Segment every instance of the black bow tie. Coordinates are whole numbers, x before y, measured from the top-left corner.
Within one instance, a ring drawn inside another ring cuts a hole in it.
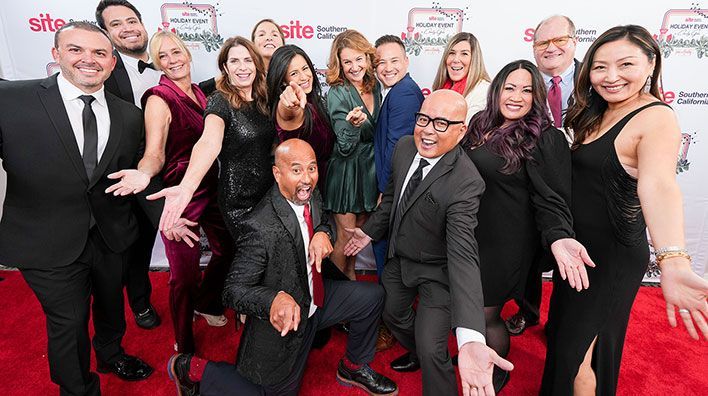
[[[144,60],[139,60],[138,63],[138,72],[142,74],[145,69],[148,68],[155,70],[153,63],[149,63],[142,61]]]

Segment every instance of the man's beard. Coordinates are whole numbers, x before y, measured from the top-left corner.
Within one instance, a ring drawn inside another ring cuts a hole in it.
[[[116,50],[121,53],[126,55],[138,57],[142,56],[146,51],[147,50],[148,42],[146,39],[141,46],[134,48],[130,48],[117,45],[114,45]]]

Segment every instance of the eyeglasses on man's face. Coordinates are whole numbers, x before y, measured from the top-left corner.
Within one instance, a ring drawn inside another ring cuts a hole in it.
[[[432,122],[434,129],[439,132],[446,132],[450,125],[461,124],[465,121],[453,121],[440,117],[436,118],[432,118],[424,113],[416,113],[416,125],[422,127],[426,127]]]
[[[547,49],[552,42],[556,47],[562,47],[566,45],[575,36],[567,35],[565,36],[558,37],[538,42],[535,42],[533,46],[536,50],[542,51]]]

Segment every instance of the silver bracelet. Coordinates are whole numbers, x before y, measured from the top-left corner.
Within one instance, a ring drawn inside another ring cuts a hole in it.
[[[687,253],[686,249],[678,246],[668,246],[662,248],[656,249],[654,253],[655,255],[659,255],[669,253]]]

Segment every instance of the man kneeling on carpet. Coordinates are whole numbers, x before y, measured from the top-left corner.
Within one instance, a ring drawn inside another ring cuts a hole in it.
[[[395,382],[369,368],[368,363],[373,360],[379,320],[383,306],[384,290],[375,283],[330,280],[322,277],[321,269],[324,259],[331,251],[331,242],[325,251],[310,249],[310,241],[319,238],[333,238],[333,234],[322,211],[321,198],[315,188],[318,178],[316,157],[309,144],[298,139],[284,141],[276,150],[273,171],[276,184],[240,225],[239,236],[236,241],[236,255],[224,287],[224,303],[248,317],[240,343],[236,365],[222,362],[213,362],[185,354],[173,355],[168,364],[168,372],[176,384],[180,395],[297,395],[315,332],[339,322],[350,322],[350,331],[345,355],[339,363],[336,376],[343,385],[360,387],[369,395],[396,395],[398,391]]]

